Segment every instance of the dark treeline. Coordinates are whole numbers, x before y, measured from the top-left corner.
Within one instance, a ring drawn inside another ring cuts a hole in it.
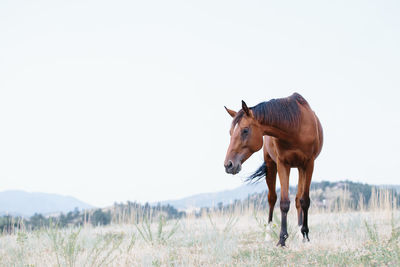
[[[400,198],[398,192],[393,188],[380,188],[372,185],[349,181],[345,181],[333,182],[326,181],[318,182],[312,182],[310,189],[310,196],[311,200],[317,207],[331,211],[340,206],[340,202],[343,201],[342,196],[337,196],[333,198],[327,193],[328,191],[341,190],[348,193],[349,197],[346,201],[346,206],[357,211],[361,205],[368,207],[374,190],[379,196],[379,191],[383,189],[393,198],[394,204],[396,206],[400,206]],[[234,211],[238,212],[247,211],[250,209],[265,210],[269,210],[269,205],[267,199],[268,189],[266,184],[266,190],[260,193],[256,193],[249,195],[246,199],[240,200],[235,200],[231,203],[225,204],[221,202],[212,208],[206,207],[201,208],[200,211],[196,212],[196,216],[198,217],[209,212],[219,212],[228,213]],[[289,186],[289,192],[291,196],[295,195],[297,191],[297,186]],[[277,201],[275,207],[279,207],[279,203],[280,189],[277,189],[278,200]]]
[[[0,217],[0,233],[12,233],[17,229],[34,230],[48,227],[51,225],[61,228],[73,226],[81,226],[89,224],[95,226],[99,226],[108,225],[112,223],[137,223],[146,218],[151,218],[163,215],[166,219],[183,218],[187,213],[176,210],[173,206],[167,205],[160,205],[152,206],[147,203],[143,205],[139,203],[129,201],[125,204],[121,203],[115,203],[112,207],[105,209],[96,209],[81,211],[76,208],[75,210],[67,213],[66,214],[62,213],[56,216],[45,216],[41,214],[35,214],[28,218],[7,215]]]
[[[117,224],[124,223],[134,223],[139,222],[144,220],[142,219],[147,219],[151,220],[160,216],[158,215],[163,215],[167,220],[172,219],[178,219],[186,216],[186,212],[178,210],[169,204],[165,205],[158,204],[154,206],[147,203],[143,205],[139,203],[133,202],[128,201],[126,204],[122,203],[115,203],[112,209],[112,222]]]
[[[400,201],[399,194],[394,188],[383,187],[379,187],[372,185],[349,181],[347,179],[346,181],[332,182],[324,181],[320,182],[312,183],[309,190],[316,192],[314,199],[320,206],[324,206],[325,200],[327,200],[326,191],[338,188],[348,192],[349,196],[348,203],[347,203],[349,207],[356,210],[361,208],[361,205],[365,207],[369,205],[374,192],[377,197],[380,198],[385,197],[380,194],[384,191],[393,199],[393,203],[396,207],[400,205]],[[337,203],[339,200],[338,198],[329,200]]]
[[[62,213],[56,216],[53,215],[49,216],[44,216],[44,215],[35,213],[34,215],[28,218],[19,217],[7,215],[7,216],[0,217],[0,231],[10,233],[16,229],[34,230],[49,226],[54,225],[61,228],[69,226],[81,226],[87,223],[94,225],[108,225],[111,221],[111,214],[109,211],[105,211],[98,209],[91,211],[81,211],[76,208],[75,210],[67,213],[66,214]]]

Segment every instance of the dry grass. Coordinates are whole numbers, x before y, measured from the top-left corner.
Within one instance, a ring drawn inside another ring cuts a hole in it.
[[[296,212],[293,204],[289,213],[289,237],[286,248],[276,247],[280,212],[277,208],[271,231],[265,226],[266,211],[250,211],[243,213],[233,212],[229,214],[212,213],[201,218],[188,217],[180,221],[155,220],[151,223],[144,221],[139,224],[114,225],[106,227],[89,227],[64,229],[50,228],[32,232],[21,231],[11,235],[0,236],[0,266],[268,266],[327,265],[332,266],[355,265],[375,265],[400,265],[400,213],[391,203],[391,198],[385,200],[376,199],[374,204],[362,211],[349,211],[345,209],[331,213],[319,211],[315,208],[310,210],[310,236],[311,242],[303,243],[296,222]],[[265,238],[273,238],[267,242]]]

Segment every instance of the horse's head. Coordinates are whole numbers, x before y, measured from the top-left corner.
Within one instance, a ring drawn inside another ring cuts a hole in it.
[[[260,124],[254,117],[252,110],[247,107],[246,103],[242,100],[242,108],[240,111],[236,112],[225,107],[227,111],[233,118],[233,120],[230,131],[231,138],[229,147],[228,148],[224,164],[226,172],[232,174],[237,174],[241,169],[241,164],[247,160],[253,153],[261,149],[263,142],[263,133]]]

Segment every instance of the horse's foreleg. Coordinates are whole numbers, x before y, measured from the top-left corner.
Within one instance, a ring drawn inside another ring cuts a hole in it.
[[[267,167],[266,181],[268,188],[268,195],[269,211],[268,222],[269,224],[272,220],[274,207],[277,199],[276,190],[276,178],[277,170],[276,163],[272,160],[268,154],[265,156],[265,160]]]
[[[282,162],[278,162],[277,165],[277,169],[279,176],[281,187],[281,198],[280,202],[281,216],[281,226],[280,239],[277,245],[285,246],[285,242],[288,237],[287,226],[287,214],[289,210],[290,206],[289,193],[289,181],[290,167],[286,165]]]

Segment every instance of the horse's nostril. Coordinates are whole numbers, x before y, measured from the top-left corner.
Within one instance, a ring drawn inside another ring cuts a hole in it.
[[[233,166],[233,162],[231,161],[229,161],[226,167],[228,169],[232,168]]]
[[[234,166],[233,162],[232,162],[230,159],[226,165],[225,164],[225,169],[227,173],[231,173],[232,170]]]

